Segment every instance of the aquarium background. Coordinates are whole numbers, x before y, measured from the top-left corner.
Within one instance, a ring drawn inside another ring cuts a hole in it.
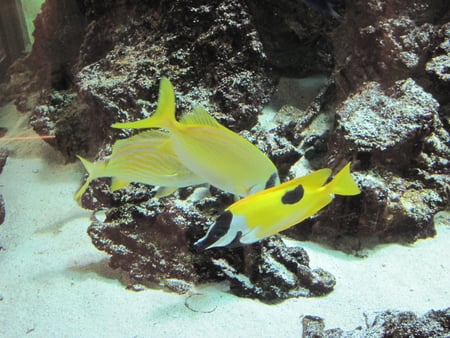
[[[23,10],[26,26],[29,39],[31,44],[34,42],[33,31],[34,33],[34,26],[33,22],[37,15],[40,11],[41,7],[45,0],[31,0],[33,1],[22,0],[21,3]]]
[[[2,170],[0,177],[0,336],[185,337],[209,336],[290,337],[412,336],[447,337],[449,333],[449,228],[450,154],[449,120],[450,8],[448,1],[340,1],[128,0],[90,1],[72,0],[6,0],[0,4],[0,162]],[[178,117],[200,104],[221,124],[252,142],[273,161],[283,182],[328,166],[336,174],[349,160],[352,164],[352,175],[362,192],[357,196],[335,198],[331,204],[312,217],[286,231],[248,246],[197,251],[193,245],[235,199],[233,195],[206,185],[185,187],[164,198],[156,198],[156,187],[138,182],[112,193],[110,178],[93,180],[79,202],[72,197],[88,176],[76,155],[95,161],[107,159],[117,141],[128,139],[140,131],[112,129],[110,124],[146,118],[156,109],[160,77],[166,76],[174,83]]]

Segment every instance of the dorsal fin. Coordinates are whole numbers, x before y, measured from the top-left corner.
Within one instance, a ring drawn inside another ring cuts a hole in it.
[[[192,112],[189,112],[185,114],[181,117],[180,121],[182,124],[195,125],[205,125],[215,127],[221,127],[220,123],[206,111],[203,107],[199,106],[195,106]]]
[[[323,186],[331,175],[332,170],[328,168],[324,168],[311,173],[307,175],[300,178],[301,182],[302,185],[306,187],[312,187],[317,188]]]

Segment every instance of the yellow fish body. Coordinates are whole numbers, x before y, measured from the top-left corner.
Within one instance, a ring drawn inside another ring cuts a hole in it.
[[[220,124],[203,109],[197,106],[192,112],[183,116],[179,123],[175,118],[175,98],[173,86],[167,78],[162,78],[160,88],[157,111],[150,117],[139,121],[124,123],[116,123],[111,126],[117,128],[161,128],[169,131],[174,151],[184,165],[205,181],[223,190],[239,196],[246,196],[279,183],[279,179],[277,169],[270,159],[261,151],[246,139],[228,129]]]
[[[157,131],[149,131],[124,139],[116,141],[112,147],[112,151],[109,160],[92,163],[79,156],[78,157],[88,172],[89,175],[86,181],[74,196],[75,200],[78,200],[86,190],[92,180],[102,177],[112,177],[111,191],[115,191],[124,187],[132,182],[153,185],[163,187],[157,194],[158,197],[170,194],[178,188],[193,185],[204,183],[204,180],[199,177],[182,164],[178,158],[174,153],[168,133]]]
[[[235,247],[241,245],[253,243],[287,229],[313,215],[330,203],[333,199],[335,194],[349,196],[359,194],[360,190],[350,174],[350,162],[328,183],[326,183],[331,174],[331,169],[322,169],[300,178],[297,178],[266,190],[257,193],[236,202],[229,207],[219,216],[214,225],[210,227],[206,235],[194,244],[199,249],[209,249],[215,247]]]

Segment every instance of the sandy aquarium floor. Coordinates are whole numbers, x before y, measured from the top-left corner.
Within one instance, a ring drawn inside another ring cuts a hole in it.
[[[139,292],[129,291],[123,272],[110,270],[107,263],[108,256],[94,248],[87,234],[90,213],[80,208],[72,198],[82,179],[81,165],[75,164],[64,164],[54,151],[40,140],[24,141],[3,141],[1,145],[13,150],[0,177],[0,192],[6,201],[6,219],[0,230],[0,337],[240,337],[301,337],[301,320],[303,315],[316,315],[325,318],[327,328],[339,327],[350,330],[362,325],[378,311],[388,309],[411,310],[423,313],[431,309],[442,309],[450,306],[450,218],[448,213],[438,214],[437,236],[408,246],[395,245],[383,245],[369,252],[368,258],[358,258],[325,248],[313,243],[288,243],[305,247],[310,256],[312,267],[321,267],[333,273],[337,279],[336,289],[326,297],[290,299],[277,305],[267,305],[255,300],[238,298],[226,292],[227,285],[210,285],[198,288],[195,296],[181,295],[149,289]],[[8,126],[10,133],[32,135],[23,122],[15,119],[14,125]],[[1,114],[0,123],[4,126],[7,113]]]

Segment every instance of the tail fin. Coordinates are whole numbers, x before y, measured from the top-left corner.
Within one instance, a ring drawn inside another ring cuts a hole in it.
[[[349,163],[338,173],[337,173],[333,180],[329,183],[330,187],[330,192],[334,194],[348,196],[356,195],[361,192],[359,188],[353,178],[350,172],[350,163]]]
[[[174,89],[169,79],[165,77],[162,77],[160,83],[159,94],[157,108],[155,112],[151,117],[138,121],[112,124],[112,128],[127,129],[135,129],[158,128],[165,128],[170,129],[171,126],[177,122],[175,118],[175,98]]]
[[[85,168],[88,173],[88,177],[85,182],[77,192],[74,196],[74,198],[77,202],[79,200],[86,190],[91,182],[93,180],[98,177],[97,173],[98,169],[98,167],[97,169],[98,164],[90,162],[82,157],[77,155],[77,157],[81,162]]]

